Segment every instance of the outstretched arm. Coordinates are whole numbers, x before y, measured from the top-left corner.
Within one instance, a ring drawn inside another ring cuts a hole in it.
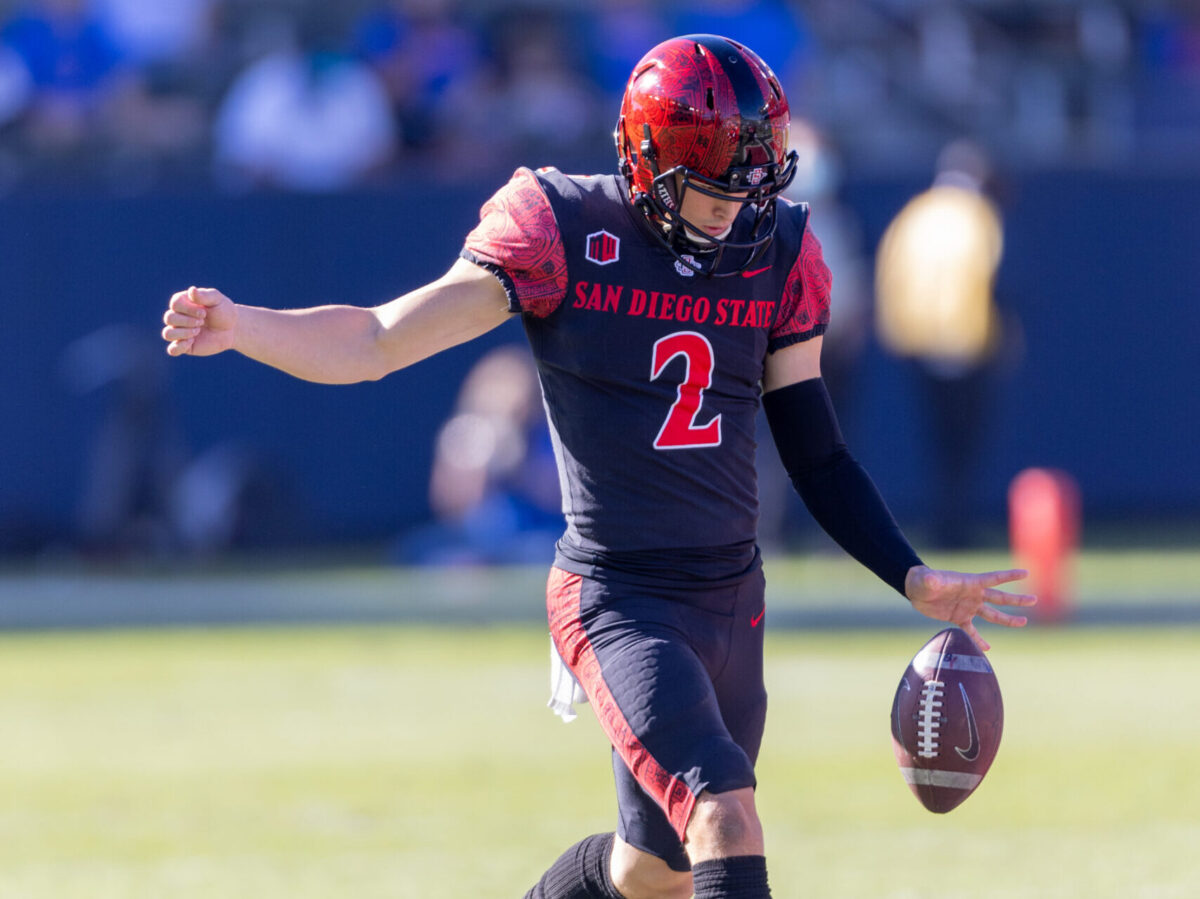
[[[989,604],[1028,606],[1036,602],[1035,597],[996,590],[995,586],[1023,578],[1027,573],[1018,570],[975,574],[934,570],[924,565],[897,525],[871,479],[847,449],[819,371],[820,337],[775,352],[768,360],[764,381],[764,406],[781,457],[795,487],[818,523],[851,555],[908,598],[916,610],[929,617],[954,624],[964,629],[984,651],[990,648],[974,626],[974,617],[1005,626],[1024,626],[1026,618],[999,611]]]
[[[276,310],[239,305],[216,289],[191,287],[172,296],[164,317],[163,337],[170,355],[209,355],[230,349],[308,381],[336,384],[373,380],[488,332],[510,317],[504,289],[494,275],[480,267],[461,259],[440,279],[375,308],[336,305],[297,310]]]

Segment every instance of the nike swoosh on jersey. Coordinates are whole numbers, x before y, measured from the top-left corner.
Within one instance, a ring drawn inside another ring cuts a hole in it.
[[[750,278],[769,270],[773,266],[767,266],[759,269],[741,272],[741,276],[745,278]]]
[[[976,721],[970,701],[964,686],[960,682],[959,687],[963,700],[967,717],[969,733],[969,745],[965,748],[955,747],[956,753],[967,762],[973,761],[978,757],[980,750],[980,740]]]
[[[756,616],[752,617],[751,622],[751,627],[757,627],[762,620],[765,615],[765,606]]]

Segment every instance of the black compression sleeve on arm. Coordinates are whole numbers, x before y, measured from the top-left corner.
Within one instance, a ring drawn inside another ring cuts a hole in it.
[[[793,484],[818,524],[848,553],[903,595],[908,569],[923,564],[899,528],[870,477],[847,449],[826,387],[822,378],[814,378],[768,392],[763,397],[763,404],[778,452]]]

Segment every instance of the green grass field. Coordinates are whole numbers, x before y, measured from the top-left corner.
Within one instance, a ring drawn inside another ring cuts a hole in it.
[[[25,570],[0,569],[0,630],[91,625],[298,621],[426,622],[471,624],[536,623],[544,620],[545,565],[517,566],[494,569],[414,569],[317,557],[298,558],[253,558],[177,567],[91,567],[68,564]],[[1077,608],[1083,621],[1150,620],[1200,623],[1200,552],[1142,550],[1082,552],[1076,566]],[[768,601],[773,621],[809,627],[838,622],[838,626],[893,627],[922,621],[870,573],[839,551],[790,557],[767,556]],[[1012,559],[1002,552],[938,553],[929,563],[968,572],[1012,567]]]
[[[614,826],[607,746],[589,711],[567,726],[545,710],[547,638],[536,624],[461,629],[413,626],[130,630],[9,634],[0,639],[0,895],[13,899],[405,897],[428,899],[520,897],[559,851],[582,835]],[[931,816],[907,791],[892,758],[887,728],[891,697],[902,670],[925,636],[919,631],[771,632],[767,649],[771,709],[760,769],[760,800],[776,897],[1147,897],[1200,897],[1200,629],[1038,629],[1013,634],[991,628],[992,658],[1007,699],[1005,742],[985,783],[963,806],[946,816]]]

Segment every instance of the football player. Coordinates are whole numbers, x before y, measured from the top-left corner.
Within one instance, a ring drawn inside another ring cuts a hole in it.
[[[804,206],[780,199],[797,165],[787,146],[789,106],[778,79],[753,51],[723,37],[690,34],[652,48],[631,74],[615,132],[620,174],[582,176],[522,168],[487,202],[458,259],[443,277],[375,308],[329,306],[285,312],[237,304],[216,289],[191,287],[171,297],[162,333],[171,355],[208,355],[231,349],[309,381],[340,383],[374,380],[519,317],[534,353],[559,467],[565,525],[547,587],[548,620],[556,651],[582,687],[611,743],[618,800],[617,832],[590,836],[566,851],[528,893],[532,898],[769,897],[762,829],[754,806],[755,768],[767,704],[763,681],[764,579],[756,539],[755,416],[764,404],[781,458],[814,517],[845,549],[927,616],[960,625],[986,650],[974,620],[1019,627],[1026,619],[995,607],[1030,605],[1034,598],[995,589],[1025,575],[1016,569],[972,575],[926,567],[897,526],[867,474],[848,452],[821,376],[820,349],[829,314],[830,276]]]

